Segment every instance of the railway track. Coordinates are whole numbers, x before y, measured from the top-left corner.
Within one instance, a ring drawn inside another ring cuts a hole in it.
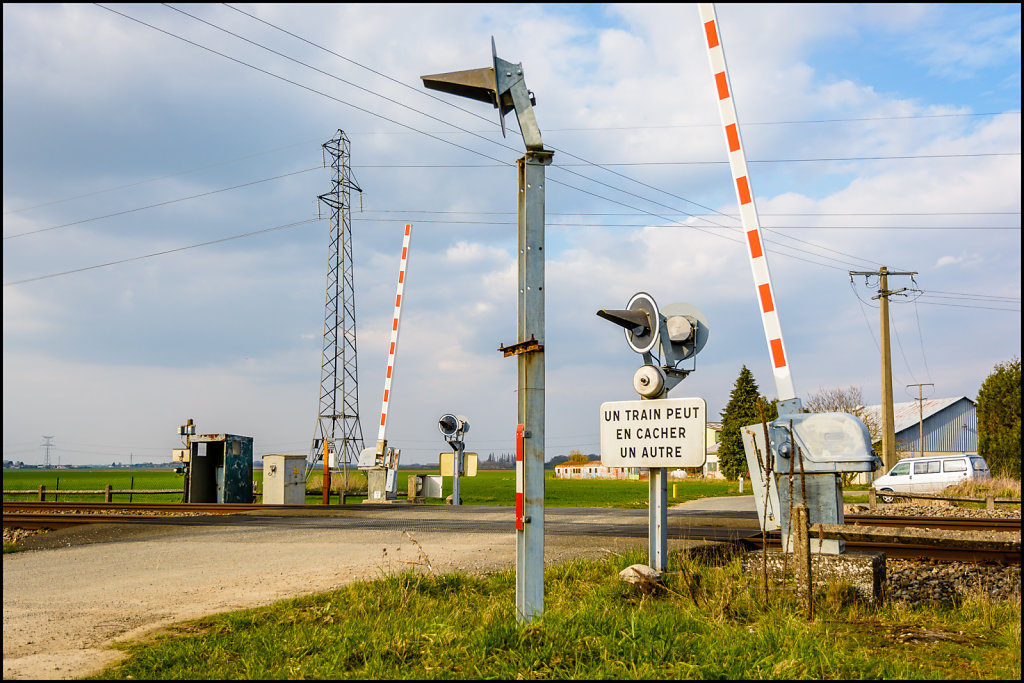
[[[182,515],[208,514],[215,515],[284,510],[368,510],[365,504],[329,505],[294,505],[195,503],[127,503],[3,501],[3,511],[5,526],[9,517],[13,520],[14,513],[63,515],[83,523],[94,523],[99,516],[98,511],[108,511],[108,517],[149,517],[162,513],[176,513]],[[854,525],[983,531],[1013,531],[1021,528],[1021,519],[986,518],[847,514],[844,521],[848,525]],[[749,518],[752,528],[757,528],[756,514],[750,513],[743,518]],[[22,515],[17,519],[28,519]]]
[[[1021,554],[1019,550],[1014,551],[969,549],[953,547],[939,547],[921,544],[847,541],[845,546],[848,551],[868,551],[885,552],[886,558],[912,560],[934,560],[978,563],[1021,564]],[[750,550],[760,550],[765,546],[760,537],[743,539],[742,544]],[[781,548],[781,538],[777,532],[771,532],[768,536],[768,548]]]
[[[85,524],[112,523],[116,524],[209,525],[228,523],[224,515],[242,515],[229,522],[259,525],[289,523],[297,525],[325,524],[356,525],[367,528],[390,528],[395,525],[458,532],[511,530],[511,521],[474,521],[416,518],[436,511],[439,506],[295,505],[231,504],[34,502],[5,502],[3,508],[4,526],[26,528],[63,528]],[[956,530],[978,532],[1011,532],[1021,530],[1021,519],[901,516],[852,514],[845,516],[846,525],[853,526]],[[998,551],[929,546],[904,543],[848,542],[847,549],[884,551],[887,557],[913,559],[918,558],[1020,564],[1020,551]],[[719,527],[712,515],[696,519],[670,516],[669,536],[673,538],[697,538],[738,541],[752,549],[761,548],[764,542],[758,530],[756,514],[732,516],[730,528]],[[553,517],[546,528],[548,533],[641,537],[647,536],[646,523],[589,524],[582,530],[578,524],[560,524]],[[402,519],[376,519],[365,516],[378,506],[392,512],[407,511]],[[778,533],[768,533],[768,547],[780,547]],[[280,514],[284,511],[305,512],[312,515],[265,516],[258,513]],[[322,517],[323,513],[334,513],[333,517]]]

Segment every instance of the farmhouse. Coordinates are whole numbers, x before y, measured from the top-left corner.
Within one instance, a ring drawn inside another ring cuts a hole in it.
[[[638,468],[628,468],[606,467],[599,461],[587,461],[585,462],[567,462],[559,464],[554,467],[554,477],[561,479],[628,479],[631,474],[635,476]]]
[[[605,467],[598,461],[591,460],[586,462],[566,462],[554,466],[554,477],[560,479],[647,479],[647,468],[629,468]],[[689,476],[722,479],[717,455],[722,424],[718,422],[706,422],[706,461],[702,468],[686,470],[670,470],[669,479],[683,479]]]

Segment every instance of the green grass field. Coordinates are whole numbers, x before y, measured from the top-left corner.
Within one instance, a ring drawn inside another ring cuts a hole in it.
[[[39,485],[46,486],[47,500],[53,500],[52,494],[57,494],[58,500],[103,501],[102,495],[60,495],[59,490],[101,490],[109,483],[114,489],[182,489],[184,476],[169,470],[137,470],[115,469],[75,470],[19,470],[3,470],[3,490],[24,490],[31,493],[15,496],[5,494],[4,500],[37,500]],[[644,481],[622,480],[579,480],[555,479],[552,471],[545,473],[545,505],[557,507],[593,507],[646,508],[648,503],[648,483]],[[462,502],[466,505],[515,506],[515,473],[511,470],[483,470],[474,477],[460,478]],[[676,503],[707,497],[740,495],[737,482],[718,480],[686,480],[669,483],[670,503]],[[179,495],[132,495],[132,502],[180,502]],[[406,491],[408,474],[437,474],[438,470],[399,470],[399,491]],[[312,490],[307,492],[306,504],[320,504],[322,496]],[[254,481],[262,489],[262,470],[254,470]],[[112,502],[128,502],[129,494],[115,494]],[[451,494],[452,478],[446,477],[443,494]],[[359,502],[363,497],[349,497],[345,502]],[[338,503],[337,493],[332,493],[331,504]],[[443,499],[429,499],[428,503],[441,504]]]
[[[899,601],[876,605],[858,601],[849,584],[832,584],[817,593],[814,619],[809,620],[790,590],[776,590],[767,595],[744,575],[736,558],[723,562],[671,555],[663,589],[655,593],[635,589],[616,578],[619,571],[634,563],[646,563],[646,552],[636,551],[601,560],[568,562],[546,569],[544,618],[524,627],[515,622],[515,572],[508,570],[483,576],[395,574],[370,582],[357,582],[336,591],[288,600],[265,607],[215,615],[177,625],[145,641],[122,643],[127,659],[92,677],[99,680],[337,679],[500,679],[607,680],[740,679],[812,680],[995,679],[1020,680],[1020,600],[994,601],[973,593],[956,605],[911,607]]]
[[[108,484],[115,489],[182,489],[184,475],[176,474],[171,470],[120,469],[46,470],[18,469],[3,469],[3,491],[32,489],[32,494],[15,496],[4,494],[4,500],[37,500],[39,485],[46,486],[47,500],[53,500],[51,493],[57,493],[58,500],[91,501],[103,501],[103,495],[87,496],[83,495],[65,496],[59,494],[59,490],[101,490]],[[180,496],[168,495],[132,495],[132,502],[171,502],[180,501]],[[113,502],[128,502],[129,496],[125,494],[113,496]]]

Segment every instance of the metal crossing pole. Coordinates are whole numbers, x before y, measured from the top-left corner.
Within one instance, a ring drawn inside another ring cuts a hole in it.
[[[517,507],[517,570],[516,610],[518,622],[529,622],[543,614],[544,586],[544,391],[544,291],[545,167],[552,162],[553,152],[544,149],[539,128],[533,111],[534,97],[526,88],[522,65],[498,59],[492,37],[492,67],[432,75],[421,77],[426,87],[489,103],[498,109],[503,135],[505,131],[504,114],[515,110],[526,149],[526,155],[518,160],[518,272],[517,343],[499,347],[506,357],[517,356],[517,406],[518,428],[521,432],[517,450],[517,494],[522,484],[522,508]]]
[[[518,257],[517,360],[517,421],[524,426],[523,457],[524,483],[523,522],[522,529],[517,529],[517,618],[528,622],[543,613],[544,528],[545,363],[543,345],[545,337],[544,276],[544,255],[545,215],[544,196],[545,166],[551,162],[552,153],[547,151],[529,152],[517,162],[519,173],[518,237],[519,253]]]

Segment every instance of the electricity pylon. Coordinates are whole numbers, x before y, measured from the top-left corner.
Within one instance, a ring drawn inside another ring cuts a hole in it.
[[[321,145],[332,157],[332,187],[330,192],[319,196],[319,200],[331,209],[331,225],[326,288],[321,383],[316,425],[307,468],[307,476],[328,451],[336,453],[338,464],[347,472],[348,463],[356,462],[363,447],[363,438],[359,419],[356,329],[350,209],[350,190],[361,191],[352,174],[350,163],[350,141],[340,128],[334,138]]]

